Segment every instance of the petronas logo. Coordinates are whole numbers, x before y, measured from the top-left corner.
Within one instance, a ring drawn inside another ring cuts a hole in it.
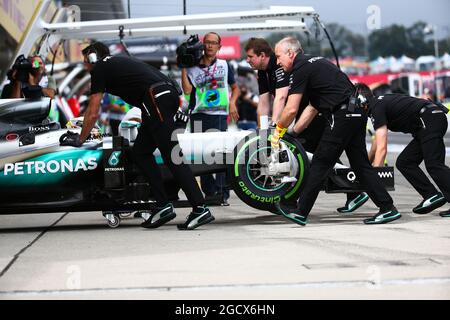
[[[108,163],[110,166],[114,166],[114,167],[118,165],[120,161],[119,159],[121,152],[122,151],[114,151],[109,158]]]

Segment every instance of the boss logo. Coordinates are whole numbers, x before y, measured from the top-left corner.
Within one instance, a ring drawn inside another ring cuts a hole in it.
[[[45,132],[50,130],[50,127],[48,126],[37,126],[35,127],[29,127],[29,132]]]

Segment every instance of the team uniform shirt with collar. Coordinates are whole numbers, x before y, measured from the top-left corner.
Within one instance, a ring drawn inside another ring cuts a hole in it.
[[[303,94],[308,93],[312,105],[320,112],[327,112],[334,111],[336,107],[347,103],[354,90],[354,86],[349,79],[346,74],[341,71],[331,62],[326,58],[302,54],[298,54],[295,59],[289,80],[289,95],[296,94]]]
[[[193,87],[193,90],[190,96],[185,96],[189,101],[189,107],[192,111],[193,114],[198,113],[202,113],[210,115],[229,115],[229,98],[230,94],[229,87],[235,83],[234,73],[225,60],[219,59],[214,59],[210,66],[202,65],[192,67],[187,69],[187,74],[189,81]]]
[[[131,57],[115,56],[108,56],[97,62],[91,71],[91,94],[107,92],[121,98],[130,105],[141,106],[144,96],[148,93],[149,87],[159,82],[170,82],[170,79],[164,75],[155,68],[143,62]]]
[[[266,94],[264,93],[269,93],[273,96],[275,96],[276,89],[277,89],[289,86],[289,78],[286,74],[281,66],[276,63],[276,57],[274,53],[270,57],[267,69],[265,70],[258,70],[258,81],[259,95]]]
[[[407,95],[399,94],[388,94],[373,99],[370,103],[371,115],[371,119],[375,130],[385,125],[387,126],[389,130],[396,132],[410,133],[414,133],[422,127],[419,115],[421,108],[426,105],[431,103],[429,100],[419,99]]]

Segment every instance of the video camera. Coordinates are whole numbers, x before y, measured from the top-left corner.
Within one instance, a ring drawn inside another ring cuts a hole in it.
[[[12,71],[17,70],[16,74],[15,76],[16,80],[23,82],[27,82],[29,77],[29,73],[33,70],[33,66],[31,62],[22,54],[17,57],[17,58],[12,67]]]
[[[183,43],[178,47],[176,51],[177,57],[177,63],[178,67],[183,68],[188,68],[196,66],[200,63],[201,58],[203,54],[204,46],[200,41],[197,35],[191,35],[187,41]]]

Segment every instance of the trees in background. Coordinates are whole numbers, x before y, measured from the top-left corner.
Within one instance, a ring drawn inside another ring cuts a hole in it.
[[[339,24],[335,23],[327,24],[327,29],[333,41],[335,47],[340,57],[349,56],[367,56],[372,60],[380,56],[386,57],[389,56],[400,57],[404,54],[415,59],[420,56],[427,55],[434,55],[434,43],[433,36],[425,34],[426,22],[419,21],[408,27],[395,24],[372,32],[368,37],[358,34]],[[312,34],[308,37],[303,33],[297,33],[293,35],[298,38],[301,42],[306,52],[317,55],[321,55],[329,58],[333,58],[333,54],[329,44],[323,32],[319,33],[317,38],[313,27]],[[281,33],[274,33],[265,38],[273,46],[281,39],[286,36],[294,34]],[[450,37],[439,40],[439,53],[450,52]]]

